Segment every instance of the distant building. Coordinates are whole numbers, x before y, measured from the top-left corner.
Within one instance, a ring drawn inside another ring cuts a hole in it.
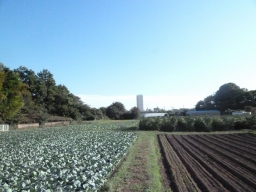
[[[146,118],[149,117],[168,117],[169,116],[168,113],[146,113],[142,116]]]
[[[147,112],[152,112],[152,110],[147,108],[146,111]]]
[[[156,112],[160,111],[160,108],[156,107],[158,108],[154,108],[154,112]]]
[[[251,115],[251,112],[239,111],[234,111],[233,110],[232,115]]]
[[[144,111],[143,106],[143,95],[137,95],[137,107],[140,111]]]
[[[216,110],[203,110],[199,111],[191,110],[192,111],[187,111],[186,114],[186,116],[204,116],[204,115],[208,116],[212,116],[217,115],[215,116],[220,116],[220,111]]]

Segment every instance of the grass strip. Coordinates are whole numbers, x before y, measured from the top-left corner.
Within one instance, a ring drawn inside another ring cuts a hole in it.
[[[162,179],[160,172],[159,162],[160,154],[156,137],[156,134],[153,132],[138,132],[138,138],[130,149],[128,154],[125,160],[116,173],[105,185],[101,190],[102,191],[134,191],[165,191],[165,190],[161,181]]]

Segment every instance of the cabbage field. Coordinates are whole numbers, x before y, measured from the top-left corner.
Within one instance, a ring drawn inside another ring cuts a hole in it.
[[[127,149],[138,136],[133,132],[112,131],[111,129],[117,130],[121,126],[128,126],[126,125],[107,125],[93,124],[91,125],[79,125],[66,127],[20,131],[11,131],[0,134],[0,191],[52,191],[96,191],[100,188],[117,165],[127,152]]]

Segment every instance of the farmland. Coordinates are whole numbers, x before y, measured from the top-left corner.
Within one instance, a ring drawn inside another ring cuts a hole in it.
[[[170,175],[171,181],[170,185],[173,191],[255,191],[256,185],[256,137],[252,134],[222,134],[182,135],[160,134],[159,133],[158,138],[164,158],[166,167],[168,167],[168,171]]]
[[[121,127],[132,126],[132,122],[127,123],[111,124],[74,125],[74,126],[47,129],[40,129],[20,131],[12,131],[0,134],[0,191],[73,191],[77,190],[84,191],[96,191],[101,187],[120,161],[126,154],[129,147],[138,136],[133,132],[123,132],[117,130]]]
[[[256,151],[255,146],[256,136],[252,130],[237,130],[214,133],[182,132],[175,132],[169,133],[165,132],[136,130],[140,121],[93,121],[85,124],[51,128],[30,128],[26,130],[16,130],[0,133],[0,191],[49,191],[120,191],[124,192],[137,191],[255,191],[256,185]]]

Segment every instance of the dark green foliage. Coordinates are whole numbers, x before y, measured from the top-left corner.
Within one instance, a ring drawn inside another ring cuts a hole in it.
[[[69,92],[69,90],[63,85],[56,85],[55,81],[51,72],[45,69],[38,73],[37,74],[33,71],[21,66],[13,71],[18,75],[20,80],[27,85],[31,96],[26,95],[23,99],[25,102],[24,106],[21,110],[21,112],[18,116],[17,119],[22,122],[22,116],[30,117],[34,119],[41,124],[42,123],[47,122],[48,118],[45,118],[50,115],[65,117],[69,117],[75,120],[80,120],[95,119],[95,116],[92,115],[90,107],[82,102],[80,98]],[[97,115],[96,119],[98,119],[98,113]]]
[[[251,115],[253,116],[247,117],[247,124],[249,129],[256,129],[256,115]]]
[[[164,118],[162,121],[162,125],[160,129],[161,129],[161,131],[171,132],[175,130],[175,128],[177,125],[177,119],[172,117],[170,118]]]
[[[234,110],[241,110],[243,109],[250,112],[255,113],[256,113],[256,90],[247,91],[249,90],[242,88],[233,83],[227,83],[221,86],[220,86],[219,90],[216,91],[216,93],[207,97],[203,100],[198,101],[196,105],[196,110],[218,110],[223,114],[229,114]]]
[[[128,120],[129,119],[139,119],[140,115],[140,112],[138,108],[136,107],[134,107],[129,110],[130,111],[125,111],[122,116],[121,118],[124,119]]]
[[[118,102],[115,102],[113,103],[109,106],[107,107],[106,111],[106,115],[111,119],[117,120],[122,119],[122,117],[126,110],[125,109],[124,105],[122,103]]]
[[[134,107],[130,109],[131,117],[131,119],[138,119],[140,116],[140,112],[138,108],[136,107]]]
[[[215,117],[214,117],[212,121],[212,131],[226,131],[227,129],[223,120],[223,118]]]
[[[140,121],[139,125],[140,129],[145,130],[160,130],[161,126],[161,123],[162,119],[160,118],[142,118]]]
[[[249,127],[248,126],[247,119],[242,117],[240,117],[236,119],[234,123],[234,130],[248,129]]]
[[[187,131],[188,130],[190,132],[194,132],[195,130],[194,124],[195,122],[195,118],[191,117],[190,118],[186,118]]]
[[[210,132],[212,129],[212,122],[211,118],[207,117],[198,117],[197,119],[196,117],[194,124],[194,128],[196,132]]]
[[[17,74],[13,72],[13,71],[6,67],[1,63],[0,64],[0,118],[4,121],[11,120],[11,118],[15,116],[23,106],[24,104],[23,99],[22,99],[24,94],[26,94],[27,90],[27,86],[23,83],[22,83]]]
[[[208,116],[186,117],[179,116],[163,117],[159,117],[143,118],[140,120],[139,127],[142,130],[155,130],[169,132],[202,132],[221,131],[225,131],[245,129],[256,129],[256,115],[251,116],[225,116],[215,117],[217,116],[212,117]]]
[[[179,132],[183,132],[188,131],[187,126],[186,119],[183,117],[179,117],[177,121],[177,123],[175,131]]]

